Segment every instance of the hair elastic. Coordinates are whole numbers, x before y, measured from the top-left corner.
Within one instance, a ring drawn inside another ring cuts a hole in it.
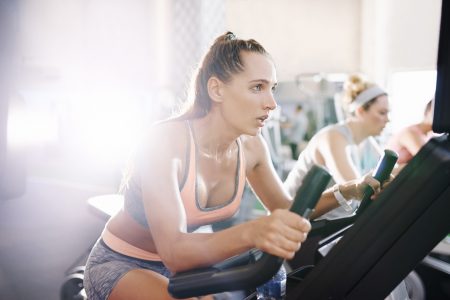
[[[226,35],[225,40],[228,41],[236,40],[236,38],[235,34],[231,32],[227,32]]]

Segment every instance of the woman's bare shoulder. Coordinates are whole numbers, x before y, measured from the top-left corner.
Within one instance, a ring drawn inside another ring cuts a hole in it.
[[[340,130],[335,126],[330,126],[326,127],[322,130],[320,132],[319,138],[324,139],[322,140],[337,141],[345,141],[346,139],[344,135],[341,130]]]
[[[267,156],[270,155],[267,146],[264,139],[261,134],[255,136],[243,135],[239,138],[243,146],[245,159],[247,166],[247,170],[253,169],[256,165],[260,164],[263,160],[267,159]]]
[[[307,148],[311,151],[317,155],[320,153],[328,153],[333,148],[338,148],[345,147],[347,143],[345,136],[337,129],[333,126],[328,126],[323,128],[317,132],[309,142]]]
[[[264,139],[262,135],[260,134],[259,134],[255,136],[245,135],[241,135],[240,138],[239,138],[242,144],[247,151],[255,151],[256,149],[260,149],[266,144]]]

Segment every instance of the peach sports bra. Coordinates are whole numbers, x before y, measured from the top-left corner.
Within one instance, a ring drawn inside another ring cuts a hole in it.
[[[235,177],[235,188],[231,198],[219,206],[209,207],[202,208],[199,203],[197,190],[198,186],[196,177],[197,171],[197,159],[198,153],[196,148],[195,135],[188,120],[186,125],[188,137],[188,141],[186,149],[186,165],[180,190],[182,200],[186,215],[188,228],[210,224],[230,218],[238,211],[241,201],[245,185],[246,174],[245,173],[245,161],[241,141],[237,138],[238,153]],[[141,190],[137,180],[132,178],[128,184],[124,191],[124,210],[137,222],[145,228],[149,227],[145,214]],[[120,253],[130,256],[148,260],[160,260],[158,255],[139,249],[117,237],[105,228],[102,234],[103,241],[112,249]]]

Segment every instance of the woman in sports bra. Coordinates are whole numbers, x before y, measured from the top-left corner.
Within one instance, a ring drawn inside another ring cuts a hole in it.
[[[194,80],[192,104],[178,116],[152,126],[138,152],[123,185],[124,207],[108,221],[102,234],[90,254],[86,267],[84,283],[89,300],[148,299],[172,299],[167,290],[169,276],[174,273],[211,265],[252,248],[257,248],[274,255],[288,259],[293,257],[310,230],[310,222],[288,210],[292,199],[285,190],[272,165],[267,147],[260,133],[270,113],[277,106],[273,94],[277,82],[274,64],[266,50],[256,41],[238,39],[230,31],[216,39],[202,60]],[[238,210],[241,201],[245,182],[249,183],[270,214],[214,233],[197,233],[191,231],[196,227],[229,218]],[[363,190],[369,183],[375,190],[379,189],[379,183],[371,177],[342,185],[341,191],[348,197],[362,197]],[[316,216],[338,206],[336,199],[331,191],[325,191],[316,209]]]

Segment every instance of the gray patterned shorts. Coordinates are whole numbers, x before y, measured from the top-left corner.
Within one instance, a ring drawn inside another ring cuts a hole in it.
[[[112,290],[121,277],[131,270],[136,269],[146,269],[154,271],[168,278],[171,274],[162,262],[158,261],[151,261],[134,258],[118,253],[111,249],[100,239],[99,239],[92,249],[87,262],[84,277],[84,287],[89,300],[106,300],[109,296]]]

